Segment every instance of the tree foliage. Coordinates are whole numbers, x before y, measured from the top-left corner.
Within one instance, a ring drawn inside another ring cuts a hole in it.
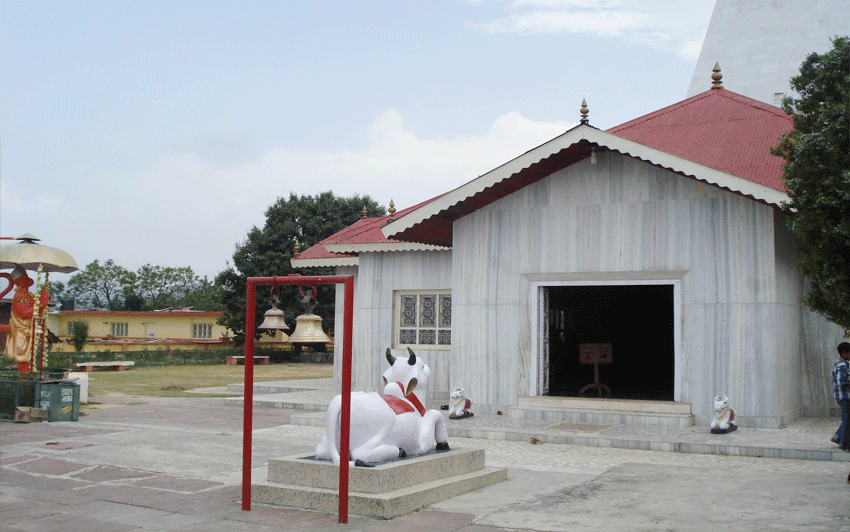
[[[148,264],[142,266],[135,273],[115,264],[111,259],[102,264],[97,259],[69,279],[67,287],[63,290],[63,297],[74,297],[82,307],[132,311],[155,310],[173,307],[192,307],[198,310],[222,310],[220,291],[210,281],[195,274],[191,267],[165,267]]]
[[[385,215],[385,208],[369,197],[356,195],[346,198],[338,197],[329,191],[313,196],[299,196],[293,193],[287,198],[280,198],[265,211],[266,221],[262,229],[254,227],[249,230],[246,239],[236,247],[233,257],[233,264],[217,275],[216,283],[224,293],[225,312],[219,322],[235,333],[235,341],[241,343],[244,339],[246,281],[248,277],[282,276],[294,273],[305,275],[327,275],[333,273],[330,268],[312,268],[295,270],[290,263],[297,241],[302,251],[357,221],[362,215],[365,206],[366,215],[372,217]],[[334,288],[330,286],[317,286],[319,304],[313,312],[323,318],[323,325],[326,329],[332,327],[334,311]],[[284,311],[289,326],[294,328],[294,318],[304,312],[298,303],[300,298],[294,288],[281,287],[279,308]],[[271,307],[270,290],[257,289],[256,323],[261,324],[263,313]]]
[[[132,282],[132,273],[110,259],[102,264],[96,259],[69,279],[66,292],[84,305],[96,308],[104,308],[110,310],[122,310],[124,289],[127,284]]]
[[[812,281],[805,302],[807,307],[850,331],[850,41],[847,36],[833,39],[833,49],[825,54],[810,54],[800,68],[800,74],[791,79],[791,85],[800,98],[786,98],[783,103],[784,110],[793,115],[794,129],[783,137],[772,153],[785,159],[785,181],[791,198],[785,206],[791,214],[788,221],[799,254],[798,269]]]
[[[74,321],[71,325],[71,339],[75,349],[78,353],[82,351],[88,338],[89,328],[89,323],[85,321]]]
[[[156,309],[172,306],[182,306],[181,300],[194,291],[199,280],[193,271],[191,267],[182,267],[178,268],[157,266],[146,264],[138,269],[134,276],[133,288],[135,292],[144,302],[145,306]]]

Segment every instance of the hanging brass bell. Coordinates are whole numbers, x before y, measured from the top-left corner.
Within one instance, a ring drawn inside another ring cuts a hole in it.
[[[277,308],[274,302],[271,309],[265,312],[263,322],[258,327],[258,329],[271,331],[280,330],[290,330],[289,326],[285,323],[283,311]]]
[[[330,343],[332,340],[323,332],[321,324],[321,318],[313,313],[300,315],[296,319],[296,323],[295,330],[287,341],[290,343]]]

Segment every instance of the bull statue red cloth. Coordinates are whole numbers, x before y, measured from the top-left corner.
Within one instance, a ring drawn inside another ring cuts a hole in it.
[[[425,410],[421,394],[430,375],[430,367],[408,347],[409,357],[394,357],[387,348],[386,356],[390,366],[383,374],[385,386],[383,396],[373,392],[351,392],[350,440],[350,458],[352,465],[363,466],[408,456],[425,454],[433,450],[448,450],[447,432],[442,414],[436,410]],[[340,463],[339,435],[341,404],[341,394],[331,401],[326,414],[326,431],[315,451],[317,459],[331,459],[335,465]]]

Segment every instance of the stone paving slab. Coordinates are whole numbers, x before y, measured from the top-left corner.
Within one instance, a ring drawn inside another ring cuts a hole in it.
[[[224,398],[133,399],[133,405],[87,410],[78,423],[0,424],[0,530],[43,532],[83,530],[104,532],[130,530],[220,531],[381,531],[486,532],[613,529],[611,524],[622,525],[621,530],[801,530],[821,532],[850,530],[850,486],[846,483],[848,463],[822,460],[777,459],[544,443],[534,444],[528,439],[450,437],[451,445],[485,449],[487,466],[509,468],[507,481],[427,507],[411,515],[385,521],[350,515],[348,524],[338,524],[336,514],[254,505],[249,513],[241,511],[241,407],[227,405]],[[314,450],[324,427],[288,424],[301,412],[255,408],[253,447],[255,472],[264,469],[269,458]],[[808,420],[777,431],[776,438],[815,438],[826,431],[828,438],[832,420]],[[711,509],[728,507],[733,518],[713,523]],[[47,442],[79,443],[55,450]],[[487,418],[476,416],[465,421],[487,424]]]

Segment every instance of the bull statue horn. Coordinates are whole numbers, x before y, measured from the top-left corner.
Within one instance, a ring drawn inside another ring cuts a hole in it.
[[[411,365],[415,365],[416,363],[416,356],[415,354],[409,346],[407,349],[410,355],[408,359],[408,364]]]
[[[396,360],[396,356],[395,358],[391,353],[391,352],[390,348],[387,348],[386,355],[386,357],[390,365],[392,366]]]

